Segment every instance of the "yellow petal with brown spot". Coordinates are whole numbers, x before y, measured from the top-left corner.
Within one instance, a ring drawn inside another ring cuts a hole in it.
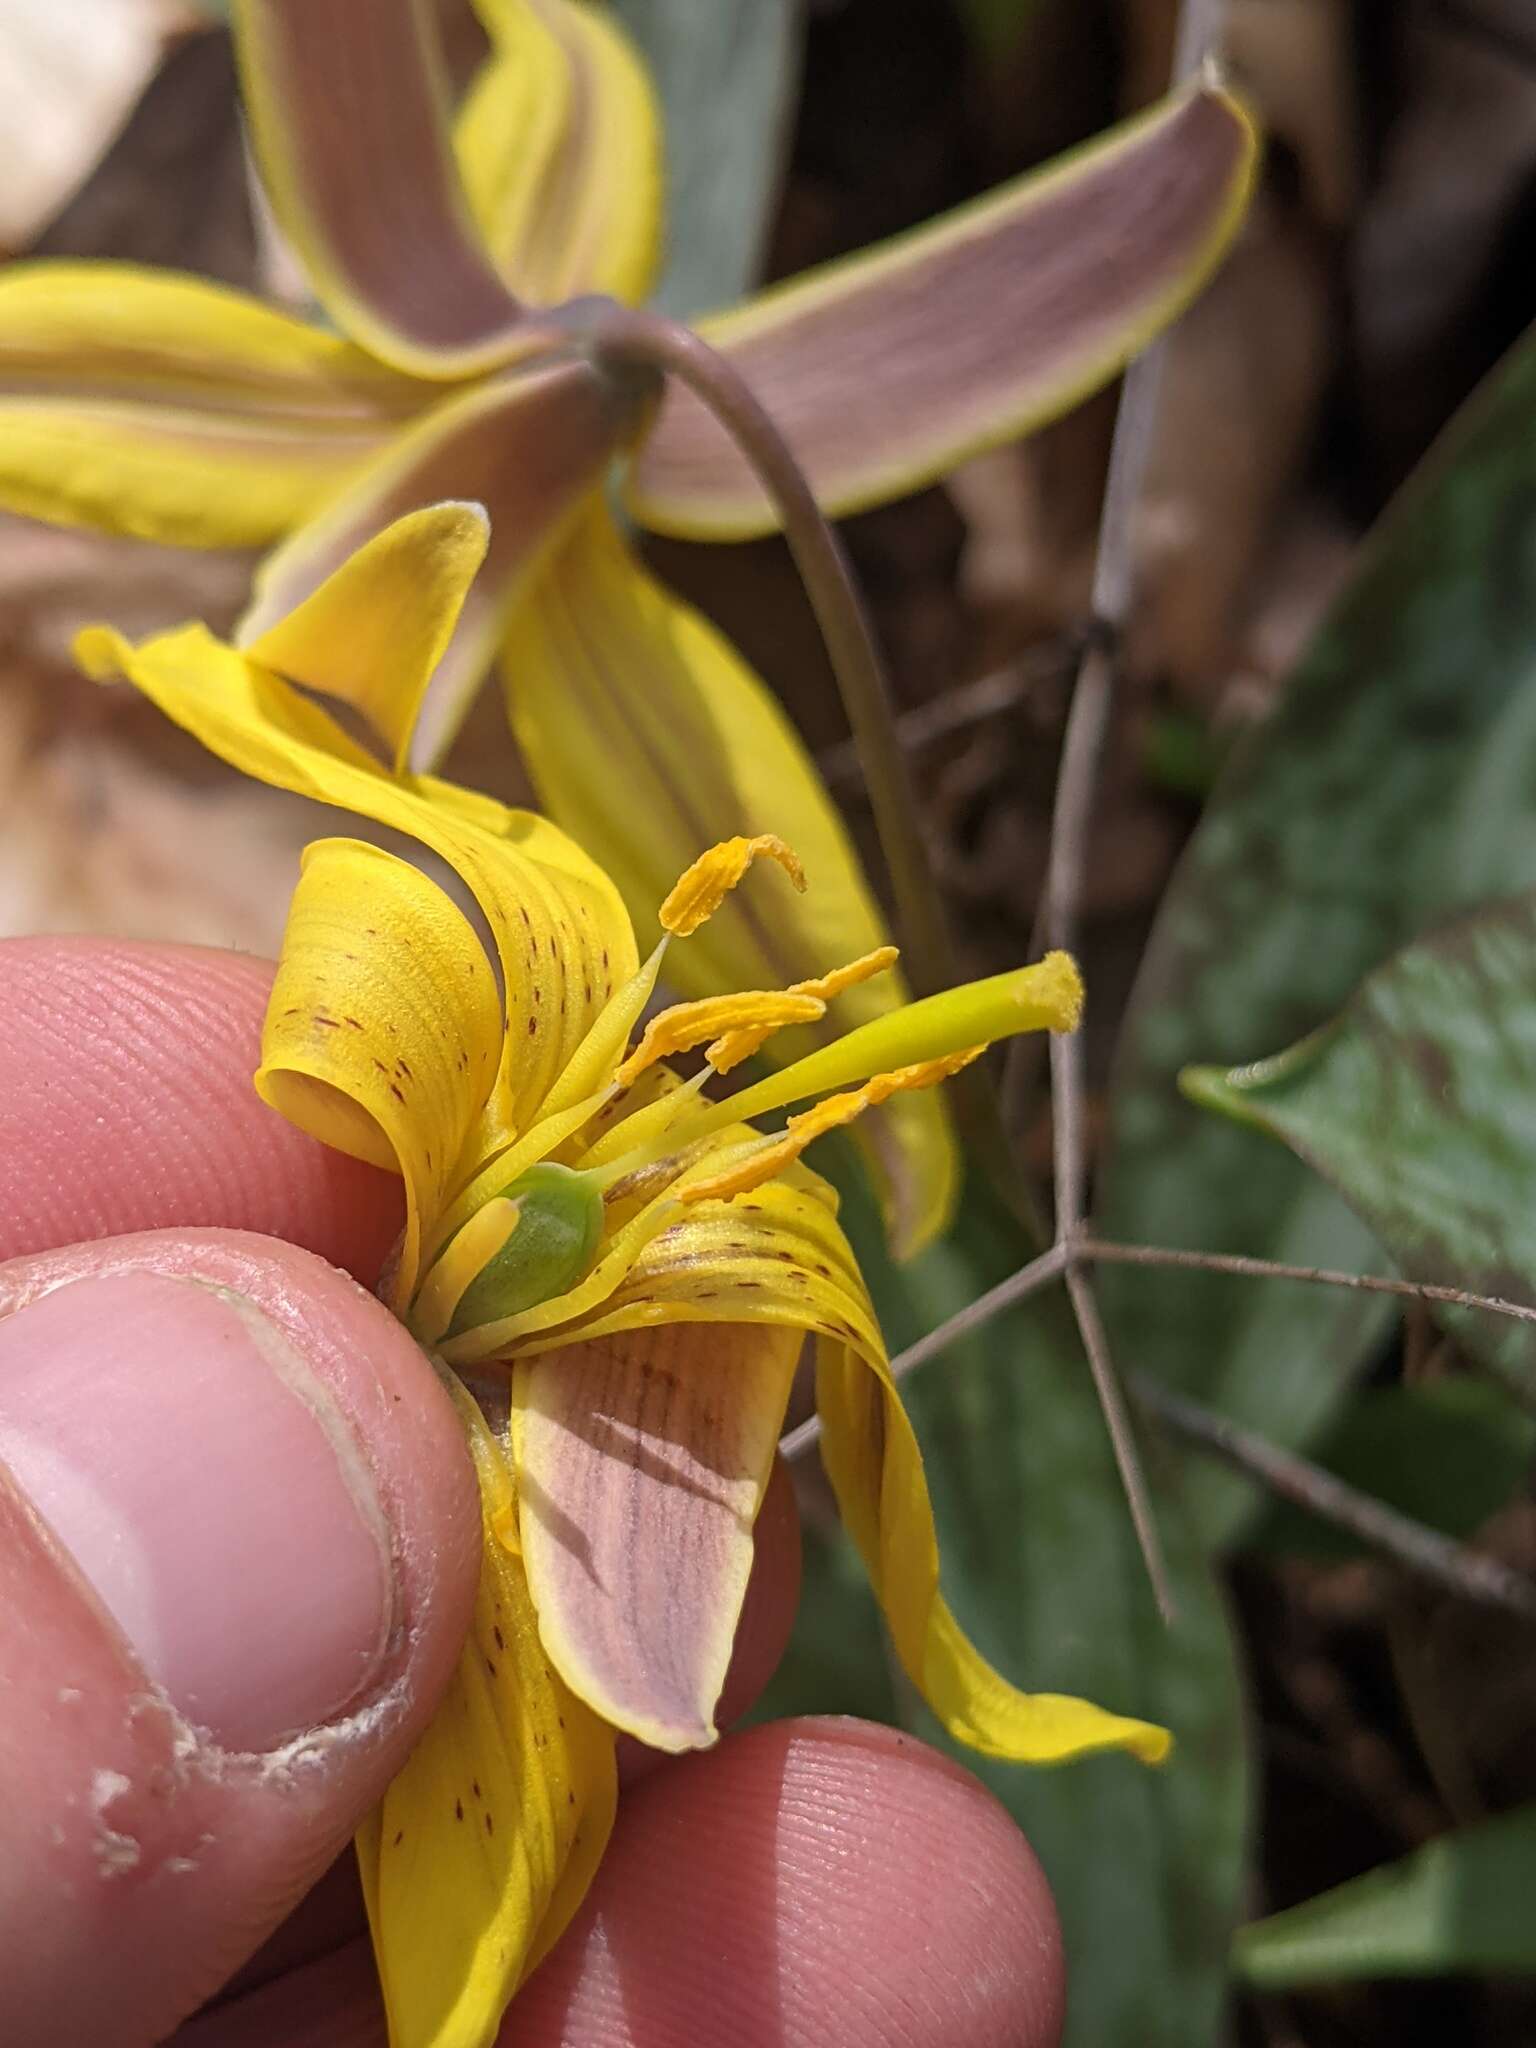
[[[505,1046],[488,1113],[502,1139],[527,1126],[614,992],[635,976],[638,958],[628,917],[609,877],[551,822],[430,777],[389,774],[322,709],[256,660],[224,645],[201,627],[184,627],[134,646],[115,633],[95,627],[76,637],[76,656],[93,676],[123,674],[212,752],[252,777],[346,810],[408,835],[445,861],[467,886],[489,925],[504,984]],[[392,551],[404,583],[426,608],[440,608],[453,594],[442,578],[409,576],[412,549],[432,545],[432,523],[408,515],[401,523],[413,545]],[[310,673],[325,672],[307,658],[303,636],[294,635],[287,656]],[[317,599],[310,620],[323,622],[329,605]]]
[[[568,1924],[597,1866],[612,1826],[617,1783],[612,1732],[566,1688],[544,1653],[522,1562],[495,1534],[516,1517],[508,1459],[467,1392],[450,1375],[449,1388],[466,1429],[481,1489],[483,1554],[473,1624],[458,1666],[433,1719],[357,1837],[359,1864],[393,2048],[489,2048],[515,1989]]]
[[[407,1198],[406,1233],[393,1282],[395,1305],[402,1308],[415,1291],[424,1231],[430,1231],[455,1180],[461,1152],[477,1124],[497,1073],[503,1039],[501,1008],[489,957],[465,916],[435,882],[398,857],[353,839],[317,841],[306,849],[268,1008],[256,1087],[271,1107],[322,1142],[402,1174]]]
[[[812,885],[802,897],[789,897],[775,879],[751,879],[729,902],[704,894],[717,913],[668,962],[677,995],[698,998],[727,989],[784,987],[884,945],[889,935],[848,833],[800,738],[773,694],[711,623],[644,571],[601,501],[594,501],[551,555],[509,621],[502,660],[509,714],[541,803],[611,874],[642,933],[676,876],[712,841],[782,835],[803,862]],[[944,1228],[957,1182],[953,1136],[939,1095],[899,1097],[860,1125],[859,1141],[870,1159],[894,1243],[903,1257]],[[860,1023],[898,1007],[908,994],[895,974],[847,991],[846,1022]],[[829,1029],[823,1022],[768,1042],[764,1056],[778,1064],[797,1056]]]

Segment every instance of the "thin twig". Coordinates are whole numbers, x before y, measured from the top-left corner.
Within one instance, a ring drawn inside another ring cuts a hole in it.
[[[897,738],[910,754],[951,733],[982,722],[1016,706],[1035,685],[1069,672],[1075,650],[1072,640],[1058,637],[1026,651],[1012,662],[898,715],[896,722]],[[864,772],[857,744],[849,740],[821,750],[816,763],[829,783],[863,781]]]
[[[927,859],[915,786],[897,733],[891,696],[871,627],[840,538],[826,518],[779,428],[730,361],[688,329],[655,313],[594,299],[563,310],[568,324],[590,336],[599,361],[661,369],[693,391],[733,437],[774,506],[821,629],[861,760],[890,876],[912,981],[922,995],[951,985],[960,978],[941,902]]]
[[[890,1370],[898,1379],[923,1364],[968,1333],[1041,1288],[1064,1272],[1067,1261],[1066,1248],[1057,1244],[944,1321],[893,1359]],[[814,1415],[782,1438],[778,1449],[787,1460],[793,1460],[813,1445],[821,1434],[820,1418]]]
[[[1052,818],[1050,857],[1044,895],[1045,937],[1050,947],[1073,951],[1077,940],[1098,771],[1114,699],[1116,658],[1131,606],[1134,580],[1134,516],[1150,454],[1167,341],[1160,337],[1130,365],[1123,380],[1101,510],[1091,594],[1088,639],[1067,717]],[[1068,1248],[1067,1283],[1130,1512],[1160,1612],[1170,1622],[1176,1612],[1170,1582],[1126,1407],[1091,1283],[1075,1263],[1075,1242],[1085,1218],[1088,1151],[1087,1098],[1082,1039],[1074,1033],[1050,1041],[1056,1242]],[[1206,60],[1220,27],[1217,0],[1182,0],[1173,69],[1175,87],[1194,75]]]
[[[1176,1393],[1146,1374],[1135,1374],[1132,1385],[1138,1402],[1159,1418],[1170,1431],[1264,1485],[1270,1491],[1358,1538],[1365,1545],[1464,1599],[1499,1608],[1536,1622],[1536,1584],[1500,1561],[1455,1542],[1352,1487],[1319,1466],[1280,1449],[1256,1433]]]
[[[1079,1237],[1074,1246],[1076,1254],[1092,1262],[1194,1270],[1245,1277],[1273,1278],[1442,1303],[1486,1312],[1521,1321],[1536,1322],[1536,1305],[1516,1302],[1447,1285],[1284,1263],[1245,1255],[1213,1253],[1181,1248],[1126,1244],[1104,1240],[1090,1234]]]
[[[1456,1543],[1224,1417],[1172,1391],[1148,1375],[1136,1373],[1131,1384],[1138,1403],[1175,1434],[1233,1466],[1257,1482],[1461,1598],[1536,1619],[1536,1584],[1496,1560]],[[894,1358],[891,1371],[898,1379],[1064,1273],[1070,1286],[1075,1275],[1065,1247],[1057,1244]],[[815,1415],[781,1439],[780,1454],[793,1462],[819,1439],[821,1422]],[[1278,1277],[1352,1286],[1370,1283],[1371,1276],[1331,1273],[1320,1269],[1277,1267]],[[1073,1250],[1083,1258],[1157,1248],[1121,1247],[1084,1239]],[[1264,1261],[1241,1261],[1236,1269],[1267,1268]],[[1097,1310],[1089,1293],[1088,1326],[1094,1328]],[[1383,1288],[1383,1292],[1414,1291],[1408,1282]],[[1438,1290],[1439,1295],[1460,1294],[1460,1290]],[[1492,1304],[1473,1297],[1479,1307]],[[1217,1270],[1233,1270],[1232,1261]]]
[[[1536,1305],[1481,1294],[1442,1284],[1285,1263],[1244,1255],[1210,1253],[1182,1248],[1126,1244],[1081,1233],[1069,1247],[1060,1242],[1010,1275],[897,1356],[891,1368],[898,1378],[931,1360],[963,1336],[982,1326],[1068,1269],[1069,1262],[1104,1263],[1200,1271],[1251,1278],[1268,1278],[1417,1300],[1426,1300],[1536,1323]],[[785,1437],[780,1448],[791,1457],[814,1441],[819,1431],[813,1420]]]

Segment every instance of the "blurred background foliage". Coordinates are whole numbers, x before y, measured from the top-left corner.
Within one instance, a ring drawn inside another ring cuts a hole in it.
[[[1239,248],[1171,341],[1149,481],[1135,518],[1136,599],[1088,859],[1086,939],[1097,1227],[1118,1239],[1408,1276],[1529,1302],[1536,1287],[1536,339],[1536,20],[1524,0],[1227,0],[1228,53],[1269,128],[1267,171]],[[1342,2048],[1536,2039],[1536,1632],[1528,1613],[1430,1583],[1146,1422],[1142,1435],[1181,1615],[1170,1631],[1156,1617],[1077,1340],[1060,1301],[1046,1294],[974,1330],[912,1380],[959,1616],[1010,1674],[1169,1721],[1180,1748],[1161,1776],[1109,1758],[1054,1775],[984,1770],[1031,1836],[1060,1896],[1074,1971],[1074,2048]],[[663,302],[684,314],[909,225],[1081,139],[1162,90],[1176,21],[1173,0],[615,0],[652,61],[667,108],[674,231]],[[195,613],[227,626],[249,565],[5,523],[0,558],[0,930],[94,929],[273,949],[310,811],[230,778],[139,704],[81,683],[66,661],[72,627],[103,613],[134,633]],[[931,490],[846,526],[893,669],[931,850],[970,967],[988,972],[1028,952],[1047,855],[1055,764],[1085,610],[1114,394]],[[1522,1575],[1536,1570],[1530,1326],[1281,1281],[1106,1267],[1101,1288],[1119,1363]],[[227,41],[214,6],[179,0],[9,0],[0,68],[0,246],[168,263],[291,299],[295,274],[250,196]],[[785,699],[874,861],[863,791],[815,633],[783,549],[652,543],[653,565],[723,623]],[[895,1679],[811,1458],[796,1471],[812,1533],[798,1634],[762,1712],[844,1710],[930,1727]],[[852,1166],[832,1160],[895,1350],[972,1300],[1038,1248],[977,1183],[949,1240],[908,1271],[889,1268]],[[1043,1068],[1025,1048],[1004,1077],[1012,1132],[1043,1190],[1051,1140]],[[493,706],[460,743],[466,776],[516,799],[526,785]],[[468,9],[442,0],[455,74],[477,58]],[[1209,1069],[1192,1102],[1177,1085],[1189,1062]]]

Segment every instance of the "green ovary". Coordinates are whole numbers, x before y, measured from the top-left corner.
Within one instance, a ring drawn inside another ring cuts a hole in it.
[[[509,1239],[478,1273],[459,1300],[446,1335],[451,1337],[529,1309],[572,1287],[590,1268],[602,1233],[603,1200],[592,1176],[547,1161],[531,1168],[502,1192],[518,1206],[518,1222]]]

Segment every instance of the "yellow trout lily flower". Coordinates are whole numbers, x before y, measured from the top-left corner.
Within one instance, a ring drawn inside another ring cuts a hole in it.
[[[569,1920],[600,1857],[615,1805],[614,1731],[675,1751],[710,1743],[763,1496],[804,1337],[814,1337],[825,1463],[906,1671],[950,1731],[987,1754],[1049,1763],[1117,1747],[1153,1762],[1168,1748],[1163,1731],[1068,1697],[1020,1694],[980,1658],[940,1597],[934,1526],[920,1455],[830,1189],[798,1159],[814,1135],[948,1074],[991,1041],[1025,1029],[1073,1029],[1082,991],[1067,956],[887,1011],[719,1101],[705,1083],[890,969],[888,947],[789,988],[679,1002],[643,1020],[660,971],[684,954],[757,860],[778,863],[780,897],[804,879],[788,846],[770,835],[732,838],[696,859],[659,907],[660,939],[643,960],[617,890],[557,827],[406,767],[421,696],[488,546],[481,508],[450,503],[393,524],[246,650],[192,625],[133,646],[101,627],[80,636],[79,657],[95,675],[124,674],[210,749],[248,773],[403,833],[453,871],[467,909],[417,863],[355,838],[325,838],[307,849],[270,998],[257,1085],[267,1102],[320,1140],[402,1176],[407,1223],[382,1292],[437,1360],[463,1420],[483,1493],[484,1553],[479,1602],[456,1676],[432,1726],[358,1837],[365,1891],[395,2048],[472,2048],[492,2040],[509,1998]],[[349,737],[313,692],[333,694],[365,717],[384,759]],[[702,1046],[704,1065],[685,1081],[666,1062]],[[797,1105],[780,1131],[761,1132],[751,1119]]]
[[[542,805],[605,865],[640,922],[702,843],[773,827],[791,838],[819,879],[815,896],[763,916],[750,900],[731,905],[671,969],[686,992],[790,982],[884,944],[887,934],[839,817],[777,702],[720,633],[644,571],[606,507],[602,486],[616,454],[631,448],[630,511],[655,529],[711,537],[767,531],[774,515],[728,436],[686,391],[669,390],[651,427],[561,316],[532,310],[599,293],[635,302],[650,289],[661,239],[661,133],[644,68],[605,12],[565,0],[476,0],[491,52],[450,125],[426,0],[235,0],[247,108],[265,186],[334,330],[190,278],[100,262],[17,265],[0,283],[0,503],[25,513],[188,545],[283,545],[265,562],[240,641],[252,646],[369,537],[406,511],[446,496],[483,502],[493,515],[493,546],[413,728],[413,768],[437,762],[498,647],[512,723]],[[1251,125],[1230,97],[1202,85],[1043,175],[1011,185],[908,238],[806,276],[701,326],[773,410],[827,508],[839,512],[911,491],[976,449],[1018,434],[1103,382],[1191,297],[1239,222],[1255,154]],[[915,1094],[872,1114],[865,1135],[898,1253],[913,1251],[942,1229],[953,1199],[955,1154],[937,1098]],[[850,991],[843,1008],[855,1022],[886,1014],[906,993],[894,973]],[[807,1026],[768,1046],[770,1059],[797,1056],[823,1027]]]

